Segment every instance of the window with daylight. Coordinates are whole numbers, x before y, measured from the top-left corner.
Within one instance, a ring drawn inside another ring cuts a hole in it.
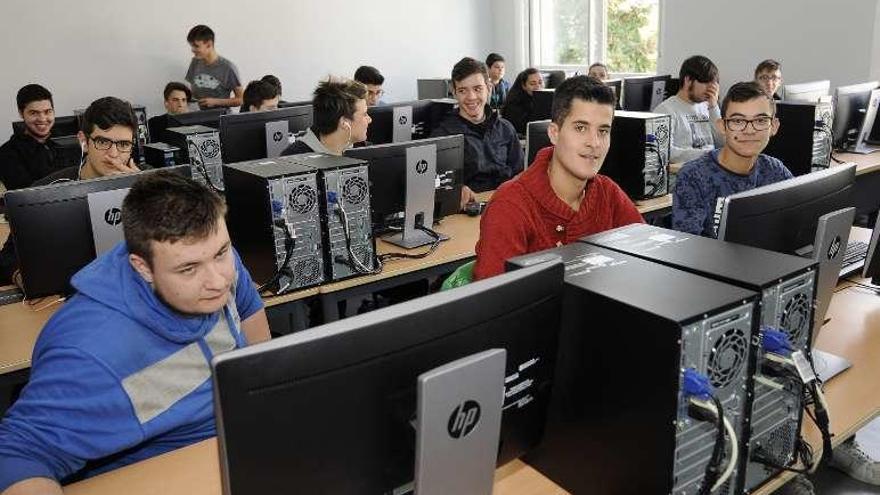
[[[546,67],[569,67],[581,69],[597,61],[605,62],[610,71],[617,73],[652,73],[656,71],[659,33],[659,0],[530,0],[530,22],[531,62],[533,66]]]

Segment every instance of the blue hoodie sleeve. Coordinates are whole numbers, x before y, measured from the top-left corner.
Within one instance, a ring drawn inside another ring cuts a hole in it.
[[[235,301],[237,309],[242,320],[246,320],[264,306],[263,302],[253,282],[249,273],[243,264],[237,251],[233,250],[238,275],[235,296]]]
[[[35,351],[30,381],[17,401],[0,424],[0,492],[16,482],[35,477],[44,477],[61,480],[81,469],[88,460],[98,459],[114,454],[142,442],[144,434],[132,411],[131,404],[120,385],[119,380],[95,359],[77,349],[68,347],[55,347]],[[42,332],[60,331],[60,328],[49,325]]]
[[[703,227],[707,217],[710,213],[706,204],[705,196],[701,189],[699,174],[695,172],[695,166],[685,166],[680,171],[676,180],[673,195],[672,220],[672,229],[679,231],[699,235],[703,234]]]

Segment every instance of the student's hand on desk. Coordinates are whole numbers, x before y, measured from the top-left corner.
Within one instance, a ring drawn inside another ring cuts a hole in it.
[[[463,186],[461,190],[461,194],[460,211],[463,211],[465,209],[465,205],[470,202],[476,202],[477,198],[475,193],[467,186]]]
[[[219,106],[219,102],[220,100],[216,98],[207,97],[198,100],[199,105],[200,107],[209,108]]]

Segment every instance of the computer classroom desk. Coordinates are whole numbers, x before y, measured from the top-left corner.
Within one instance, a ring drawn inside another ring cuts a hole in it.
[[[828,316],[831,320],[821,329],[816,347],[847,357],[854,366],[826,384],[825,391],[831,413],[833,444],[837,445],[851,436],[880,413],[880,385],[876,379],[880,374],[880,295],[846,281],[841,283],[833,297]],[[219,459],[216,439],[212,438],[184,448],[65,487],[65,493],[98,495],[123,493],[130,495],[161,493],[169,495],[219,495],[221,491]],[[496,470],[494,494],[499,495],[551,495],[568,493],[518,459]],[[821,455],[821,442],[817,430],[805,419],[804,434],[815,450],[817,456]],[[777,489],[792,476],[787,472],[753,493],[768,494]],[[863,229],[854,229],[853,238],[859,241],[867,238],[870,231]]]

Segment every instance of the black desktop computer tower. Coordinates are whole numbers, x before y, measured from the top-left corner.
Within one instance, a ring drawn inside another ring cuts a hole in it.
[[[614,251],[580,242],[508,260],[508,270],[561,257],[565,264],[565,280],[559,350],[548,421],[542,443],[525,461],[573,494],[698,494],[719,435],[716,422],[698,419],[690,414],[690,398],[684,391],[685,376],[695,372],[709,381],[734,431],[733,442],[744,448],[750,407],[749,379],[753,372],[758,294],[751,291]],[[742,483],[743,463],[735,462],[731,476],[713,494],[734,495]],[[732,448],[727,447],[721,465],[732,461]]]
[[[141,164],[145,163],[145,153],[144,146],[151,141],[150,140],[147,112],[144,106],[137,105],[133,105],[132,108],[137,121],[136,138],[136,161]]]
[[[146,143],[143,147],[144,158],[146,164],[154,168],[158,168],[176,165],[179,163],[185,163],[181,149],[163,142]]]
[[[671,116],[645,112],[619,111],[614,114],[614,123],[611,130],[611,144],[600,173],[611,178],[634,200],[648,199],[663,196],[669,193],[669,184],[668,171],[670,151]]]
[[[193,179],[218,191],[222,191],[224,187],[222,159],[219,133],[216,129],[200,125],[171,127],[166,130],[166,136],[168,143],[181,149],[186,162],[190,164]]]
[[[322,284],[325,280],[318,184],[316,171],[288,157],[281,157],[228,164],[224,168],[227,203],[229,207],[228,222],[231,238],[255,282],[261,284],[272,282],[267,288],[277,294]]]
[[[813,302],[818,268],[813,260],[678,232],[648,225],[639,224],[626,226],[583,238],[582,242],[634,256],[761,293],[760,326],[781,329],[788,334],[794,349],[809,352],[813,328]],[[777,465],[787,465],[793,460],[795,443],[801,428],[803,406],[801,384],[789,378],[763,375],[763,351],[756,354],[756,374],[783,386],[779,390],[766,385],[763,379],[754,382],[749,455],[744,487],[750,491],[780,471],[758,460],[765,459]]]
[[[779,159],[796,176],[807,174],[815,168],[828,168],[831,162],[833,109],[831,102],[804,102],[782,101],[776,103],[776,114],[780,124],[778,131],[770,140],[763,153]]]
[[[372,230],[368,166],[368,162],[359,159],[319,154],[292,155],[297,163],[317,172],[324,252],[325,281],[335,281],[370,272],[375,269],[375,242]]]

